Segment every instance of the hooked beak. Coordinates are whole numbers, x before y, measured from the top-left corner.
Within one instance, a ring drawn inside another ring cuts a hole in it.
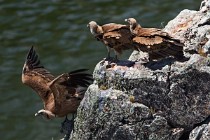
[[[125,22],[128,22],[128,19],[125,19]]]
[[[42,115],[40,114],[42,113],[35,113],[35,117],[38,116]]]
[[[88,23],[87,25],[88,29],[90,26]]]

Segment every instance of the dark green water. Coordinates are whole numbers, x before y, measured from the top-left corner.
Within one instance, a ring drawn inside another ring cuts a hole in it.
[[[58,139],[63,136],[59,133],[61,119],[49,121],[34,117],[34,113],[43,107],[40,99],[32,90],[21,83],[21,72],[25,57],[30,46],[34,45],[41,59],[42,64],[53,73],[57,74],[79,68],[88,68],[92,71],[99,60],[106,56],[106,49],[101,43],[96,41],[91,35],[86,26],[89,21],[94,20],[101,24],[112,22],[120,23],[124,24],[124,19],[130,17],[134,17],[145,27],[162,27],[162,25],[166,25],[168,21],[172,19],[183,9],[190,9],[199,10],[200,0],[156,0],[123,0],[119,1],[105,0],[80,0],[76,1],[52,0],[27,0],[23,1],[11,0],[0,0],[0,75],[1,79],[0,86],[0,140],[29,140]]]

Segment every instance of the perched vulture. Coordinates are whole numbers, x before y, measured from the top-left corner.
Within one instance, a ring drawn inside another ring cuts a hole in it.
[[[88,69],[79,69],[68,73],[64,73],[56,77],[54,76],[40,64],[40,61],[33,47],[31,47],[26,58],[25,65],[24,63],[22,74],[22,82],[33,89],[39,95],[42,100],[44,105],[44,109],[39,110],[35,115],[35,116],[40,115],[48,119],[50,119],[56,117],[62,117],[66,116],[70,113],[74,114],[76,112],[81,100],[82,100],[85,92],[87,88],[92,80],[92,75],[85,72]]]
[[[182,59],[183,57],[183,48],[184,44],[180,42],[180,40],[172,38],[169,34],[165,32],[160,29],[154,28],[142,28],[137,22],[134,18],[125,19],[125,21],[129,23],[131,33],[135,36],[133,39],[133,43],[137,45],[138,45],[139,50],[143,51],[144,52],[148,52],[150,60],[162,58],[169,56],[173,56],[178,59]]]
[[[115,59],[118,60],[118,56],[121,54],[123,50],[134,49],[138,50],[137,49],[137,48],[133,43],[132,45],[132,40],[133,36],[130,31],[129,26],[125,25],[118,24],[112,23],[107,24],[100,26],[94,21],[92,21],[87,25],[90,29],[90,31],[95,38],[99,41],[100,41],[106,45],[108,52],[107,58],[110,58],[110,50],[113,49],[115,53]]]

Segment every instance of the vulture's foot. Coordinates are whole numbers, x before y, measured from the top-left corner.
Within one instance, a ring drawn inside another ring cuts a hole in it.
[[[64,134],[65,134],[64,140],[69,140],[70,136],[71,133],[74,128],[74,117],[75,119],[74,114],[71,120],[69,120],[67,116],[66,116],[65,120],[61,123],[61,127],[60,132]]]

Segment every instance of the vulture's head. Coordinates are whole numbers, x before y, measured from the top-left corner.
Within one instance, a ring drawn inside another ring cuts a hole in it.
[[[138,26],[139,26],[141,25],[138,25],[137,21],[135,21],[137,20],[133,18],[129,18],[124,20],[126,21],[124,22],[128,22],[130,26],[130,29],[133,30]]]
[[[87,27],[92,28],[96,26],[98,26],[96,22],[94,21],[90,21],[87,25]]]
[[[103,32],[99,25],[94,21],[90,21],[87,25],[87,26],[90,30],[91,33],[95,36]]]
[[[38,111],[35,115],[36,116],[42,116],[42,117],[47,119],[51,119],[57,116],[51,112],[47,110],[42,109]]]

